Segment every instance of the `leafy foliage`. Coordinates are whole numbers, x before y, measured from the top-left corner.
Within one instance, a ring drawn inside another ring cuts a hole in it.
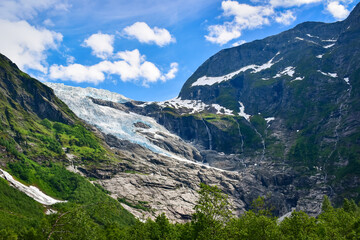
[[[196,206],[192,221],[184,224],[172,224],[163,213],[154,220],[149,219],[145,222],[137,221],[133,224],[120,224],[112,219],[108,214],[114,210],[118,215],[116,201],[112,202],[107,200],[92,204],[93,199],[83,205],[71,203],[61,204],[54,206],[59,213],[45,216],[41,210],[41,206],[23,194],[9,187],[4,181],[0,179],[0,189],[9,188],[10,196],[0,195],[0,207],[10,199],[16,201],[10,206],[12,212],[7,212],[0,208],[0,234],[0,239],[128,239],[141,240],[145,239],[154,240],[166,239],[171,240],[182,239],[186,240],[195,239],[240,239],[255,240],[259,239],[272,240],[319,239],[357,239],[360,235],[360,206],[353,201],[345,199],[343,207],[339,208],[332,207],[328,198],[324,197],[322,213],[316,218],[312,217],[303,212],[292,212],[291,216],[279,222],[277,218],[272,216],[266,205],[265,198],[260,197],[253,202],[253,209],[246,212],[241,216],[236,218],[231,215],[230,208],[226,195],[217,187],[201,184],[199,192],[199,200]],[[26,200],[20,206],[16,206],[22,199]],[[14,217],[14,213],[19,214],[20,218]],[[14,224],[17,220],[18,225]]]

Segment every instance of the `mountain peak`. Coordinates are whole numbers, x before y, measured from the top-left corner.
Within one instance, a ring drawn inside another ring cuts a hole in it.
[[[351,12],[347,19],[345,20],[347,21],[351,21],[354,25],[354,23],[358,23],[359,25],[360,21],[360,3],[358,3]]]

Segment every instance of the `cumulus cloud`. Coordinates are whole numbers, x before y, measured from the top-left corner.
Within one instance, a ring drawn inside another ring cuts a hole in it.
[[[234,39],[239,38],[244,30],[259,28],[263,27],[265,25],[270,25],[273,21],[285,25],[289,25],[296,20],[295,11],[294,7],[299,7],[304,5],[322,3],[326,6],[327,11],[331,13],[336,19],[342,19],[349,15],[349,12],[346,8],[348,4],[353,2],[353,0],[268,0],[264,1],[256,0],[250,0],[251,4],[241,3],[235,0],[222,0],[221,7],[223,11],[222,17],[232,18],[220,24],[216,24],[208,26],[208,34],[204,36],[207,41],[217,44],[223,45]],[[238,44],[234,42],[235,46]]]
[[[228,17],[233,17],[233,20],[230,22],[226,22],[221,25],[212,25],[208,27],[209,34],[205,36],[206,40],[215,43],[222,45],[228,42],[241,36],[241,31],[245,29],[252,29],[257,28],[270,23],[269,18],[274,12],[273,8],[265,6],[253,6],[246,4],[241,4],[236,1],[228,0],[222,2],[223,16]]]
[[[275,21],[278,23],[280,23],[284,25],[290,25],[294,20],[295,22],[296,18],[291,10],[287,10],[287,11],[281,13],[277,16],[275,17]]]
[[[50,66],[50,72],[49,77],[54,80],[57,79],[78,82],[87,82],[97,84],[105,80],[106,75],[118,75],[123,82],[130,81],[137,82],[141,79],[144,86],[149,86],[149,83],[153,83],[159,81],[165,81],[175,77],[178,67],[177,63],[171,63],[171,68],[168,73],[162,74],[156,65],[151,62],[145,60],[145,56],[140,54],[139,50],[137,49],[131,51],[124,51],[116,53],[114,57],[120,60],[112,61],[103,61],[97,64],[90,66],[86,66],[78,64],[71,64],[67,66],[57,65]]]
[[[97,84],[105,80],[105,76],[101,68],[102,67],[99,63],[93,66],[86,66],[79,64],[71,64],[67,66],[57,65],[52,65],[50,68],[50,78],[53,79],[70,80],[79,83],[84,82],[88,82],[92,83]]]
[[[236,1],[227,0],[222,2],[222,8],[224,12],[223,15],[226,16],[234,16],[234,21],[243,29],[247,28],[252,29],[261,26],[265,24],[269,24],[269,20],[268,17],[274,13],[273,9],[266,6],[253,6],[246,4],[241,4]]]
[[[322,2],[324,0],[270,0],[270,4],[274,7],[290,7],[299,6],[307,4],[318,3]]]
[[[343,5],[338,1],[332,1],[330,2],[329,2],[326,8],[332,15],[335,18],[339,20],[346,18],[350,13],[350,11],[346,9],[344,5]]]
[[[0,0],[0,30],[1,34],[0,41],[0,52],[8,57],[19,66],[22,70],[31,69],[46,73],[48,69],[46,59],[48,50],[57,48],[62,40],[62,34],[43,28],[36,27],[29,24],[26,20],[35,18],[41,11],[48,10],[55,11],[66,10],[70,7],[65,1],[67,0]],[[46,26],[52,26],[54,25],[50,19],[46,19],[43,23]]]
[[[62,35],[58,33],[41,28],[34,27],[25,21],[20,21],[14,22],[6,20],[0,19],[0,31],[3,37],[0,37],[0,52],[8,57],[17,64],[20,69],[32,69],[47,73],[46,55],[46,51],[50,49],[56,49],[62,40]]]
[[[176,41],[174,37],[169,33],[169,31],[163,28],[159,28],[157,27],[151,28],[144,22],[137,22],[132,25],[125,28],[124,29],[123,31],[125,35],[132,38],[136,38],[139,42],[143,43],[152,44],[152,43],[162,47]]]
[[[171,79],[175,78],[176,74],[178,71],[178,63],[174,62],[170,64],[170,70],[164,75],[160,78],[163,82],[164,82]]]
[[[114,50],[113,45],[114,41],[114,37],[113,35],[98,33],[92,35],[88,38],[84,40],[82,46],[89,47],[92,49],[92,54],[100,58],[105,59],[112,55]]]
[[[212,25],[208,27],[209,34],[204,37],[207,41],[221,45],[223,45],[232,40],[237,38],[241,36],[241,28],[235,24],[230,22],[227,22],[222,25]]]

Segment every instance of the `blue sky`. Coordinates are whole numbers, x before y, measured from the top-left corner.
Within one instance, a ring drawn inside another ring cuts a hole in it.
[[[117,0],[0,0],[0,52],[10,58],[23,70],[41,81],[62,82],[67,85],[108,89],[136,100],[151,101],[166,100],[177,96],[184,82],[205,60],[220,50],[279,33],[305,21],[313,21],[332,22],[345,19],[359,0],[351,0],[208,0],[135,0],[131,1]]]

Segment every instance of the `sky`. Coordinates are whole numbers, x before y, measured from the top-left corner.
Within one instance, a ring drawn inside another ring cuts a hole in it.
[[[0,52],[16,63],[19,68],[33,77],[43,81],[62,83],[73,86],[102,88],[119,93],[131,99],[142,101],[162,101],[177,97],[183,84],[204,61],[222,49],[236,46],[282,32],[306,21],[336,22],[346,18],[360,0],[201,0],[72,0],[0,0]]]

